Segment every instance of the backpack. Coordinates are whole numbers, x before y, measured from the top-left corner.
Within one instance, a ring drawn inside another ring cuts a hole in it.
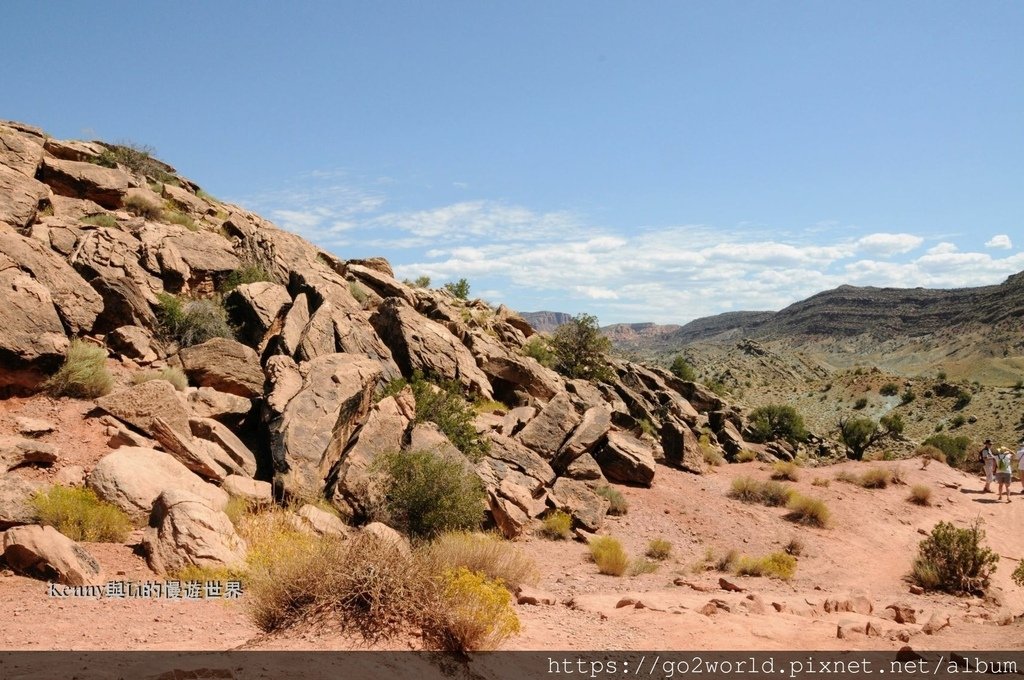
[[[979,462],[983,464],[985,463],[985,455],[984,455],[987,447],[983,447],[979,452],[978,457],[979,455]]]

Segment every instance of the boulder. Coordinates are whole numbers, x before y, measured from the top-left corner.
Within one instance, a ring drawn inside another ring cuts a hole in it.
[[[554,371],[543,366],[533,358],[506,352],[498,355],[482,357],[480,369],[493,381],[503,381],[522,389],[532,396],[542,400],[549,400],[562,391],[563,387],[560,377]]]
[[[607,404],[588,408],[579,424],[560,448],[552,461],[552,466],[557,469],[566,470],[580,456],[591,453],[601,444],[611,427],[611,409]]]
[[[143,363],[149,363],[154,361],[159,357],[154,345],[153,336],[149,330],[140,326],[126,325],[117,328],[107,334],[105,338],[106,343],[109,347],[122,356]]]
[[[348,537],[351,533],[351,529],[336,515],[310,504],[305,504],[297,511],[297,516],[302,520],[303,524],[322,536],[329,536]]]
[[[0,252],[17,263],[18,267],[49,291],[54,306],[68,333],[72,335],[80,335],[91,331],[98,315],[103,309],[102,298],[65,260],[40,241],[11,232],[0,232]]]
[[[560,393],[545,405],[539,414],[528,423],[519,433],[516,438],[526,446],[548,459],[552,459],[562,446],[571,431],[579,424],[581,419],[575,410],[568,396],[564,393]]]
[[[233,426],[239,424],[249,413],[252,409],[252,403],[250,399],[219,391],[209,387],[201,387],[193,391],[189,391],[188,399],[189,407],[193,416],[197,418],[210,419]]]
[[[660,432],[660,439],[666,461],[671,465],[695,474],[704,474],[706,467],[698,438],[687,425],[667,419],[662,424]]]
[[[285,316],[278,340],[279,351],[290,357],[294,357],[298,351],[300,343],[303,337],[303,332],[310,320],[310,313],[306,294],[302,293],[296,296]]]
[[[300,390],[286,404],[280,417],[274,418],[269,425],[271,449],[277,476],[288,493],[300,496],[322,493],[325,477],[339,460],[356,424],[369,410],[375,390],[383,370],[379,362],[363,357],[346,354],[331,354],[303,363],[299,368],[302,379]]]
[[[173,430],[183,436],[190,435],[188,412],[174,387],[167,380],[150,380],[139,384],[129,386],[95,400],[98,406],[115,417],[154,438],[154,419],[160,418]]]
[[[140,326],[151,329],[157,328],[158,322],[149,302],[150,292],[140,282],[127,277],[109,279],[98,277],[90,280],[91,285],[101,295],[104,305],[103,312],[98,316],[94,331],[105,332],[127,325]]]
[[[520,432],[525,425],[536,416],[538,410],[531,406],[521,406],[508,410],[503,418],[502,423],[499,429],[500,434],[507,437],[513,437]]]
[[[240,328],[239,337],[252,346],[258,346],[275,321],[292,302],[290,295],[285,287],[271,282],[255,282],[238,286],[226,297],[225,304],[235,322]]]
[[[31,177],[4,166],[0,164],[0,226],[5,225],[7,229],[23,230],[30,226],[36,218],[41,207],[48,199],[50,192],[46,185]]]
[[[57,472],[54,477],[54,483],[58,485],[69,487],[84,487],[86,474],[84,468],[80,466],[75,465],[61,468]]]
[[[30,178],[34,177],[43,157],[43,139],[20,131],[8,124],[0,123],[0,165],[23,176]],[[4,205],[4,201],[0,200],[0,206]]]
[[[0,373],[0,388],[7,386],[34,388],[48,374],[58,369],[70,344],[49,292],[45,287],[17,268],[16,263],[0,252],[0,364],[5,368]]]
[[[162,186],[161,197],[175,205],[177,209],[190,213],[200,215],[206,212],[208,205],[205,201],[184,188],[166,182]]]
[[[190,418],[189,424],[193,435],[218,445],[230,458],[233,465],[238,467],[249,477],[255,476],[257,469],[257,462],[254,454],[229,428],[216,420],[204,418]]]
[[[302,331],[295,357],[299,361],[306,361],[337,352],[333,318],[334,310],[332,305],[328,302],[322,305],[313,312]]]
[[[182,349],[179,354],[184,370],[192,382],[198,385],[246,398],[253,398],[263,395],[265,378],[258,356],[252,348],[234,340],[223,338],[214,338],[202,344]]]
[[[329,476],[327,496],[343,515],[349,518],[367,517],[378,498],[372,483],[375,477],[372,467],[380,454],[400,451],[411,419],[399,407],[398,400],[392,396],[382,400],[371,408],[364,422],[351,439],[340,460]]]
[[[390,271],[385,271],[376,266],[369,266],[365,263],[350,260],[345,264],[345,268],[348,273],[356,278],[358,282],[373,291],[381,298],[400,298],[410,304],[415,304],[415,298],[410,287],[396,280]],[[389,264],[386,269],[390,270]]]
[[[524,605],[555,605],[559,603],[557,599],[554,595],[527,585],[519,585],[516,589],[517,604]]]
[[[36,512],[31,502],[33,496],[43,487],[39,484],[13,474],[0,475],[0,531],[12,526],[35,523]]]
[[[195,439],[189,434],[183,434],[172,428],[160,416],[153,419],[152,428],[153,436],[163,448],[167,452],[193,472],[206,479],[216,482],[223,481],[227,473],[239,472],[231,462],[226,460],[226,470],[219,464],[218,457],[213,450],[214,446],[206,446],[209,442]]]
[[[243,499],[251,505],[268,505],[273,501],[271,483],[256,480],[240,475],[228,475],[223,482],[220,487],[232,497]]]
[[[46,138],[43,147],[50,155],[62,160],[89,162],[99,157],[106,149],[103,145],[95,142],[72,140],[57,140],[53,138]]]
[[[588,531],[595,532],[599,530],[603,524],[610,504],[608,499],[595,493],[586,483],[562,477],[557,479],[551,489],[551,495],[557,506],[571,515],[578,524]]]
[[[222,512],[209,506],[207,499],[180,489],[169,489],[161,493],[153,504],[149,527],[145,532],[141,545],[151,569],[159,574],[177,571],[187,567],[240,569],[245,565],[246,544],[237,534],[229,518]]]
[[[25,465],[36,465],[51,466],[57,459],[57,450],[54,445],[27,438],[11,436],[0,436],[0,472],[6,472]]]
[[[228,494],[221,489],[204,481],[167,453],[139,447],[123,447],[113,451],[99,461],[88,477],[87,484],[103,499],[116,505],[134,516],[148,515],[157,496],[169,489],[183,490],[203,498],[210,506],[221,510],[227,505]]]
[[[606,477],[611,481],[648,486],[652,484],[655,472],[654,453],[649,445],[627,433],[613,431],[608,434],[606,444],[598,450],[594,456]]]
[[[264,401],[264,419],[270,421],[281,417],[290,401],[303,389],[304,379],[298,365],[290,356],[282,355],[270,356],[265,363],[264,370],[267,377],[267,392]]]
[[[607,481],[596,460],[589,453],[584,453],[571,463],[564,471],[564,476],[573,479],[585,481],[594,481],[605,482]]]
[[[422,316],[406,302],[398,298],[386,299],[370,318],[371,323],[390,350],[402,373],[407,375],[418,369],[429,375],[457,381],[466,389],[484,398],[493,398],[491,386],[486,376],[477,366],[473,354],[443,325]]]
[[[366,312],[360,309],[335,309],[332,317],[337,351],[362,355],[380,362],[383,368],[383,375],[386,380],[398,379],[402,374],[392,356],[391,351],[376,333],[370,324]]]
[[[18,432],[22,435],[28,437],[36,437],[53,432],[56,429],[53,423],[42,419],[26,417],[16,417],[15,422]]]
[[[46,156],[43,160],[38,172],[39,179],[48,185],[57,194],[74,198],[88,199],[108,209],[116,209],[121,207],[123,194],[130,188],[137,185],[130,175],[118,169],[107,168],[88,162],[62,160]]]
[[[77,543],[50,526],[24,526],[8,529],[3,535],[3,558],[14,571],[47,581],[53,581],[72,586],[100,585],[104,582],[102,570],[97,560]]]
[[[362,527],[360,532],[362,536],[370,538],[372,540],[378,540],[392,545],[405,555],[411,554],[411,546],[409,540],[403,536],[396,530],[380,522],[372,522]]]

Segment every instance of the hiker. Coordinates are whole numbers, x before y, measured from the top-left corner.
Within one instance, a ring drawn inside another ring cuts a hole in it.
[[[995,473],[998,494],[997,501],[1001,499],[1005,487],[1007,502],[1011,502],[1010,493],[1010,485],[1012,481],[1012,465],[1013,455],[1011,451],[1004,447],[999,447],[994,456],[996,472]]]
[[[1024,439],[1022,439],[1019,445],[1020,447],[1016,453],[1017,466],[1020,473],[1021,483],[1022,487],[1021,494],[1024,495]]]
[[[991,439],[986,439],[983,448],[979,453],[979,457],[984,469],[986,477],[986,482],[982,493],[991,493],[991,484],[994,478],[995,462],[995,458],[992,449],[992,443]]]

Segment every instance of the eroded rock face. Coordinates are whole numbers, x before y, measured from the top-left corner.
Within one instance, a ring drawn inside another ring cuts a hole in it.
[[[235,395],[221,392],[209,387],[201,387],[194,391],[190,391],[188,398],[189,405],[193,415],[200,418],[210,418],[229,425],[237,425],[252,409],[252,403],[249,399]]]
[[[0,388],[7,386],[33,388],[48,375],[58,369],[68,349],[69,343],[49,291],[45,287],[17,268],[16,264],[0,252],[0,363],[4,368],[0,373]]]
[[[493,398],[490,384],[485,374],[478,368],[471,352],[453,335],[443,325],[421,316],[409,304],[398,298],[388,298],[380,307],[370,320],[379,335],[389,347],[394,359],[405,375],[419,369],[428,375],[456,381],[469,391],[485,398]]]
[[[655,462],[652,447],[643,441],[623,432],[612,431],[608,435],[606,443],[594,456],[606,477],[611,481],[648,486],[652,484],[655,473]]]
[[[43,204],[48,201],[50,192],[47,186],[30,176],[0,165],[0,229],[24,230],[33,222]]]
[[[227,492],[204,481],[167,453],[140,447],[120,447],[100,460],[88,477],[87,485],[95,491],[99,497],[116,505],[136,517],[148,515],[157,496],[169,489],[179,489],[201,497],[212,507],[223,510],[228,500]]]
[[[699,444],[698,438],[687,425],[667,420],[663,423],[660,433],[661,441],[666,461],[670,464],[695,474],[703,474],[706,468],[702,451]]]
[[[556,480],[551,490],[551,495],[557,506],[572,516],[576,524],[588,531],[595,532],[601,528],[610,505],[608,499],[595,493],[587,483],[563,477]]]
[[[64,196],[91,200],[108,209],[116,209],[121,207],[123,194],[137,183],[130,175],[120,170],[109,168],[86,162],[60,160],[56,158],[44,158],[37,175],[55,192]]]
[[[517,436],[522,443],[546,458],[550,459],[559,451],[569,434],[580,422],[580,417],[574,408],[569,398],[565,393],[561,393],[545,405],[541,412],[527,424]]]
[[[368,413],[374,391],[383,371],[379,362],[364,357],[333,353],[304,363],[299,368],[302,382],[294,396],[287,400],[280,416],[270,422],[271,447],[278,478],[289,493],[301,496],[318,493],[323,489],[325,477],[340,457],[344,446],[359,420]],[[270,400],[278,398],[276,387]]]
[[[214,338],[202,344],[182,349],[179,354],[183,367],[191,382],[204,387],[209,387],[222,392],[246,398],[254,398],[263,394],[265,378],[258,356],[252,348],[227,338]]]
[[[98,406],[120,420],[134,427],[152,437],[154,432],[153,420],[160,417],[173,429],[183,435],[190,435],[188,413],[172,384],[165,380],[152,380],[118,390],[96,400]]]
[[[249,345],[257,345],[261,343],[265,335],[278,317],[292,303],[291,298],[284,286],[270,282],[257,282],[238,286],[227,296],[226,305],[241,328],[240,335]]]
[[[40,484],[28,480],[14,474],[0,475],[0,531],[12,526],[35,523],[35,510],[32,505],[31,500],[35,493],[42,488]]]
[[[82,547],[50,526],[24,526],[8,529],[3,535],[4,559],[10,567],[16,571],[42,580],[53,581],[72,586],[100,585],[104,582],[102,570],[97,560]]]
[[[191,565],[212,568],[241,568],[245,564],[246,544],[238,535],[228,517],[222,512],[211,507],[206,499],[180,489],[170,489],[161,493],[154,502],[149,527],[145,533],[142,544],[150,568],[159,573],[172,572]]]

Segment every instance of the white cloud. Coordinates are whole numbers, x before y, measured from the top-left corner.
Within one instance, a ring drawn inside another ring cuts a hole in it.
[[[930,255],[935,255],[953,253],[958,252],[958,247],[952,243],[943,241],[937,244],[925,252]]]
[[[1013,245],[1009,236],[1004,234],[994,236],[984,244],[986,248],[1001,249],[1012,249]]]
[[[922,237],[906,233],[873,233],[856,240],[856,245],[860,251],[883,257],[907,253],[919,247],[925,241]]]

